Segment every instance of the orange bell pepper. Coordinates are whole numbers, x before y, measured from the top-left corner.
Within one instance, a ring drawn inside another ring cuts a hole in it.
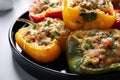
[[[62,13],[63,15],[63,20],[68,27],[73,30],[82,29],[80,28],[89,29],[95,28],[100,29],[106,29],[112,27],[113,23],[115,22],[116,16],[113,6],[111,2],[112,1],[107,1],[99,2],[101,1],[96,2],[96,0],[94,2],[93,0],[89,1],[73,0],[64,0],[64,8]]]

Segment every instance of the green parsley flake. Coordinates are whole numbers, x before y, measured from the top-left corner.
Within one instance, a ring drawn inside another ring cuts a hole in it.
[[[41,42],[41,45],[46,45],[48,43],[44,42]]]
[[[26,40],[27,43],[31,43],[33,41],[30,40]]]
[[[51,2],[50,7],[52,7],[56,4],[52,3]]]
[[[97,14],[96,13],[92,11],[88,11],[84,9],[83,8],[80,12],[79,16],[82,16],[84,20],[84,21],[88,21],[88,22],[96,20],[97,16]]]
[[[84,48],[89,49],[94,49],[94,48],[91,41],[88,39],[86,41],[86,45],[85,43]]]
[[[50,24],[50,20],[47,20],[46,24],[45,22],[45,26],[49,26]]]
[[[112,50],[112,53],[115,53],[116,50],[115,49],[117,48],[117,44],[112,44],[112,48],[111,46]]]
[[[56,31],[52,34],[48,36],[52,38],[54,38],[61,35],[60,34],[60,33]]]
[[[36,29],[37,26],[35,25],[30,25],[29,27],[32,29]]]

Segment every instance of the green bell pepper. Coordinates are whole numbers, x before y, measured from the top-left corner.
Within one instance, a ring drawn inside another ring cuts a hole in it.
[[[66,56],[67,54],[67,59],[70,71],[74,73],[81,74],[93,74],[104,73],[118,70],[119,68],[120,70],[120,51],[119,53],[120,47],[120,35],[120,31],[116,29],[108,29],[106,30],[78,30],[71,33],[68,38],[66,47],[67,45],[66,52],[67,50]]]

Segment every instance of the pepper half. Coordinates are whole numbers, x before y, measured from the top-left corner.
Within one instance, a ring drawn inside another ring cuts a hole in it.
[[[61,52],[64,51],[65,53],[66,41],[68,36],[71,30],[70,30],[67,28],[65,26],[63,21],[57,18],[52,19],[54,18],[46,17],[48,18],[46,18],[42,21],[38,23],[35,23],[29,20],[20,18],[18,21],[21,21],[26,23],[30,25],[27,27],[22,28],[17,31],[15,35],[15,39],[18,44],[23,50],[24,51],[34,59],[40,62],[46,63],[51,62],[58,58]]]
[[[48,17],[57,18],[61,18],[62,20],[62,14],[63,0],[56,0],[58,1],[52,0],[38,0],[34,1],[30,6],[29,9],[29,16],[30,20],[35,22],[39,22],[43,20],[44,20],[44,18]]]
[[[119,43],[120,45],[119,39],[120,41],[120,31],[116,29],[110,29],[106,30],[78,30],[71,33],[68,38],[67,43],[67,59],[69,67],[71,72],[79,74],[97,74],[109,72],[119,70],[120,68],[120,53],[119,51],[120,47]]]
[[[30,20],[23,19],[19,19],[19,21],[28,22],[26,23],[31,24],[27,27],[26,27],[19,29],[15,35],[15,39],[17,43],[21,48],[22,50],[26,52],[26,54],[27,54],[34,59],[39,62],[46,63],[51,62],[58,58],[60,54],[61,51],[59,43],[55,38],[46,38],[47,37],[43,34],[40,34],[40,28],[39,24],[34,23],[29,21]],[[45,42],[44,37],[46,40]]]
[[[64,8],[62,13],[63,15],[63,20],[67,26],[71,29],[76,30],[81,28],[90,29],[94,28],[101,29],[107,29],[111,27],[112,27],[112,26],[115,21],[116,17],[114,9],[112,4],[110,0],[64,0]]]

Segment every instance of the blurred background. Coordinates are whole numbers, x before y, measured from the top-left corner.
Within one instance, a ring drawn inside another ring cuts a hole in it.
[[[11,49],[9,44],[8,35],[8,31],[9,29],[12,25],[16,19],[28,10],[29,6],[34,0],[0,0],[0,80],[37,80],[22,69],[13,58],[12,55]]]

